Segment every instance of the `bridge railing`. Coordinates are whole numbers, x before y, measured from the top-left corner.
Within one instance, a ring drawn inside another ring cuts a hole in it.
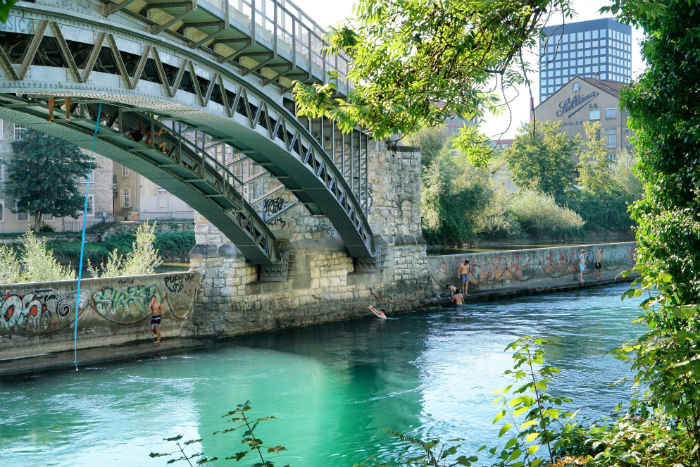
[[[345,94],[350,90],[351,85],[347,78],[350,60],[345,54],[341,53],[328,57],[323,51],[328,44],[324,38],[327,31],[314,22],[306,13],[289,0],[228,0],[228,6],[225,0],[197,0],[201,3],[209,4],[225,15],[228,9],[229,23],[263,45],[267,46],[286,58],[297,67],[304,69],[320,78],[324,82],[328,81],[328,72],[334,71],[338,77],[334,80],[339,92]]]

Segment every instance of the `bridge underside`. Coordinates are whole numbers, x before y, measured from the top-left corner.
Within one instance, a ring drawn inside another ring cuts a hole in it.
[[[250,261],[263,264],[279,261],[275,237],[236,191],[237,180],[195,147],[191,148],[175,131],[177,123],[207,134],[213,141],[231,145],[237,153],[244,154],[264,167],[291,191],[313,213],[328,217],[353,257],[367,258],[375,255],[372,234],[364,214],[367,203],[361,204],[344,178],[345,166],[339,169],[326,151],[335,145],[326,145],[321,125],[321,144],[311,135],[314,125],[306,126],[268,94],[269,89],[256,87],[227,68],[188,48],[149,34],[135,32],[88,17],[75,21],[72,16],[45,7],[22,3],[20,10],[33,20],[31,34],[0,32],[0,94],[3,102],[2,117],[88,147],[97,103],[108,104],[112,113],[102,120],[97,152],[135,170],[180,197],[222,230],[244,253]],[[159,126],[171,121],[171,129],[162,137],[168,156],[153,148],[141,148],[123,134],[135,117]],[[54,109],[56,117],[52,123],[46,122],[46,102],[52,96],[62,106]],[[366,180],[354,176],[352,160],[349,167],[351,183],[367,193]],[[71,98],[71,106],[66,106],[62,98]],[[119,120],[124,112],[132,119]],[[354,138],[348,140],[352,149]],[[186,164],[177,158],[190,160]]]

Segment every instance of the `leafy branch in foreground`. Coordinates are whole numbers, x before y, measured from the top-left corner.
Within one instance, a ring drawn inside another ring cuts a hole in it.
[[[494,402],[499,404],[500,410],[494,420],[494,424],[506,416],[510,423],[505,423],[500,430],[499,437],[503,437],[507,432],[515,432],[515,436],[509,439],[503,449],[492,448],[488,451],[499,460],[493,465],[504,466],[521,466],[526,465],[535,467],[544,463],[543,459],[534,456],[542,446],[546,446],[549,462],[554,465],[557,452],[563,445],[567,444],[576,424],[569,421],[578,413],[565,412],[558,407],[571,400],[567,398],[553,396],[546,391],[552,376],[559,373],[558,369],[544,364],[544,339],[526,336],[508,345],[506,350],[514,350],[514,365],[512,370],[507,370],[504,374],[513,376],[516,382],[525,382],[514,390],[511,384],[504,389],[495,393],[501,395]]]
[[[297,82],[294,88],[295,101],[301,114],[312,117],[324,116],[334,120],[342,131],[349,131],[357,124],[369,130],[374,138],[381,139],[396,134],[408,135],[423,127],[432,127],[455,115],[468,119],[480,116],[485,109],[497,110],[498,97],[486,89],[496,76],[503,81],[504,87],[524,82],[523,70],[526,65],[521,59],[521,48],[533,46],[540,30],[552,12],[561,11],[564,17],[571,17],[570,0],[470,0],[434,1],[410,0],[398,2],[394,0],[360,0],[355,9],[356,17],[333,30],[328,37],[330,46],[326,52],[334,55],[343,49],[351,59],[347,78],[355,85],[346,97],[337,97],[334,83],[310,86]]]
[[[256,437],[254,432],[260,422],[276,419],[273,415],[251,419],[245,414],[252,409],[248,400],[244,403],[237,405],[236,409],[228,412],[221,417],[234,424],[231,428],[215,431],[213,435],[230,433],[245,428],[242,436],[241,443],[247,446],[244,450],[238,452],[224,459],[239,461],[251,453],[255,453],[261,462],[252,463],[253,467],[274,467],[274,463],[264,458],[263,451],[267,454],[276,454],[287,449],[280,445],[263,448],[263,442],[260,438]],[[202,452],[187,454],[185,448],[194,444],[201,444],[202,438],[181,442],[183,435],[177,435],[163,440],[177,444],[178,450],[165,453],[150,453],[150,458],[163,457],[170,457],[167,463],[170,464],[183,461],[192,466],[193,462],[197,465],[203,465],[219,461],[217,457],[206,458]]]

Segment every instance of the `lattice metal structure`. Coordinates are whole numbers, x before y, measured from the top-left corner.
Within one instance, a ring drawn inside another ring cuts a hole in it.
[[[291,101],[285,99],[284,93],[276,95],[257,78],[252,80],[240,72],[241,63],[233,64],[203,46],[193,47],[192,41],[172,40],[170,28],[178,29],[176,21],[156,32],[154,14],[138,28],[125,26],[137,14],[111,11],[109,17],[120,21],[105,21],[90,14],[79,15],[43,5],[20,2],[15,8],[31,26],[19,31],[0,31],[0,92],[13,119],[23,125],[38,128],[48,133],[52,124],[38,123],[36,103],[52,97],[59,106],[66,97],[73,100],[69,107],[56,109],[57,121],[70,118],[78,104],[103,102],[120,109],[141,114],[152,121],[170,121],[202,133],[211,144],[226,144],[235,153],[249,157],[275,177],[313,213],[327,216],[354,258],[374,256],[374,242],[365,215],[368,203],[366,162],[368,139],[360,130],[343,136],[328,121],[296,119]],[[230,179],[231,188],[239,190],[244,181]],[[259,255],[252,261],[263,262],[278,261],[273,255],[263,260]],[[8,95],[13,95],[27,105],[8,100]],[[136,8],[139,3],[131,2],[120,9]],[[244,57],[256,48],[246,48],[238,57]],[[207,152],[202,145],[199,157],[205,161]],[[165,137],[168,147],[175,143],[173,137]],[[157,12],[152,3],[146,12]],[[22,121],[23,112],[32,117]]]

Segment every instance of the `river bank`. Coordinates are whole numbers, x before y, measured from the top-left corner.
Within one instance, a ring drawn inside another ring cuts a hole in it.
[[[50,464],[92,465],[97,458],[102,465],[164,465],[164,458],[149,458],[149,452],[167,452],[170,446],[162,438],[183,434],[186,439],[203,439],[194,451],[222,458],[230,455],[238,437],[210,435],[226,427],[221,415],[250,399],[253,417],[273,415],[277,419],[259,426],[259,435],[268,445],[283,444],[287,450],[272,459],[276,464],[349,466],[362,462],[403,464],[397,441],[384,431],[388,428],[424,439],[466,438],[459,454],[472,455],[483,444],[494,445],[500,425],[491,423],[496,413],[493,391],[510,383],[501,373],[512,366],[511,354],[502,350],[517,337],[532,333],[549,339],[545,362],[562,370],[549,386],[555,394],[572,398],[571,408],[583,408],[575,420],[586,421],[607,415],[620,400],[629,399],[629,383],[611,386],[611,382],[631,373],[626,365],[604,353],[639,332],[630,322],[638,315],[638,299],[619,301],[627,286],[620,284],[504,300],[476,302],[464,307],[433,307],[382,320],[369,318],[213,340],[201,339],[202,346],[133,356],[121,362],[92,362],[77,371],[57,372],[40,377],[0,378],[0,395],[6,403],[1,415],[5,428],[0,446],[6,464],[39,465]],[[490,465],[488,455],[481,452],[479,465]]]

